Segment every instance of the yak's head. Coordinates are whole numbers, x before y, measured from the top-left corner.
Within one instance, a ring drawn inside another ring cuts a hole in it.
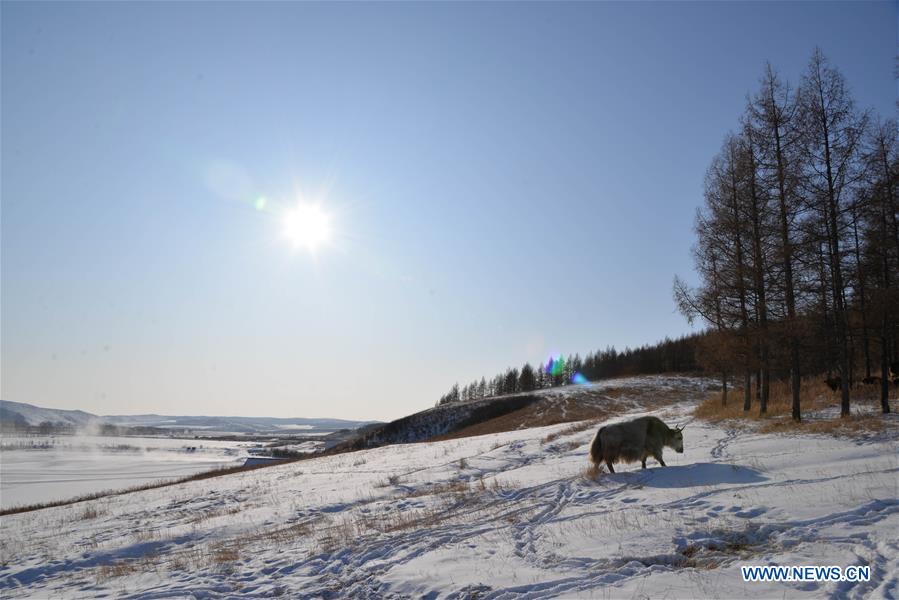
[[[671,435],[671,447],[678,453],[683,453],[683,436],[682,432],[685,426],[676,426],[675,429]]]

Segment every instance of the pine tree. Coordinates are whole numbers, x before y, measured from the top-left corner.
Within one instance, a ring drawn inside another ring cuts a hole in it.
[[[523,392],[529,392],[534,390],[536,386],[536,380],[533,368],[529,363],[525,363],[521,370],[518,380],[518,389]]]

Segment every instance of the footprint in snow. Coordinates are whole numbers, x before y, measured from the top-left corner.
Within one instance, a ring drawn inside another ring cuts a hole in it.
[[[734,512],[735,516],[743,518],[753,518],[763,514],[768,510],[763,507],[758,507],[756,508],[744,511]]]

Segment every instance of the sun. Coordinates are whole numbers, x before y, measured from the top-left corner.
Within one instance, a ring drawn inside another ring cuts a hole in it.
[[[283,232],[286,239],[296,248],[304,247],[309,251],[314,251],[330,240],[332,236],[331,218],[318,204],[305,204],[301,203],[286,212],[283,218]]]

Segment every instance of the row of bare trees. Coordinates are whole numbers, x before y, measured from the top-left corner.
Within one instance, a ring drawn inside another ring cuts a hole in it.
[[[882,410],[887,413],[891,366],[897,355],[897,313],[899,309],[899,151],[894,120],[883,121],[856,107],[843,75],[816,49],[799,85],[794,89],[768,64],[757,92],[749,97],[737,130],[727,135],[706,174],[704,201],[696,216],[694,257],[700,283],[694,290],[675,278],[674,298],[687,318],[706,321],[713,333],[702,357],[707,367],[721,372],[725,385],[730,376],[743,379],[744,410],[751,409],[753,377],[761,413],[766,413],[772,378],[791,379],[792,417],[800,421],[800,378],[823,374],[841,393],[841,416],[849,415],[851,385],[858,380],[879,385]]]

